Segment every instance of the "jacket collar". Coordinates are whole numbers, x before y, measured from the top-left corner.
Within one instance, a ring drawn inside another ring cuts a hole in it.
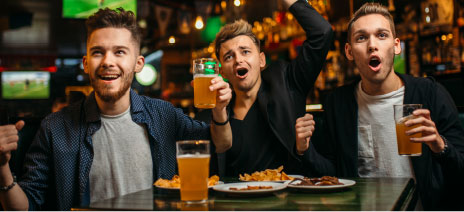
[[[87,123],[100,121],[101,120],[100,115],[100,111],[97,104],[95,96],[95,91],[93,91],[85,101],[84,104],[85,118],[85,122]],[[143,106],[143,97],[137,94],[135,91],[131,89],[130,92],[131,114],[137,114],[141,112],[143,112],[144,107]],[[137,116],[136,117],[137,120],[140,120],[141,117]],[[136,121],[134,118],[133,116],[133,120]]]

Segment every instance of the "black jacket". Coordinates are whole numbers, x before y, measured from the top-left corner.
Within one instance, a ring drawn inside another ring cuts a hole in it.
[[[296,155],[296,146],[295,124],[297,118],[303,116],[305,112],[306,98],[309,91],[313,86],[324,64],[333,36],[331,25],[305,1],[299,0],[288,9],[298,21],[306,33],[307,39],[302,45],[297,58],[291,62],[279,61],[270,65],[261,72],[262,83],[257,96],[257,100],[260,106],[260,111],[264,116],[269,126],[273,133],[286,149],[283,151],[288,151],[290,160],[294,160],[294,168],[285,167],[286,173],[298,173],[305,174],[300,170],[304,167],[300,164],[301,158]],[[219,164],[223,163],[221,158],[225,155],[220,155]]]
[[[408,75],[396,74],[403,80],[405,87],[404,104],[422,103],[424,108],[430,110],[432,119],[435,123],[440,134],[447,139],[449,148],[445,154],[439,157],[431,151],[427,145],[423,144],[421,156],[411,158],[420,197],[425,210],[435,210],[462,209],[462,195],[452,196],[453,190],[462,193],[464,176],[464,130],[459,120],[457,110],[453,101],[445,89],[432,78],[416,78]],[[357,131],[358,109],[355,95],[357,82],[336,89],[333,93],[329,95],[324,104],[326,128],[324,145],[329,151],[324,153],[327,159],[315,162],[320,163],[330,168],[319,170],[325,173],[333,173],[334,168],[338,177],[358,177],[358,144]],[[317,148],[312,151],[316,153]]]

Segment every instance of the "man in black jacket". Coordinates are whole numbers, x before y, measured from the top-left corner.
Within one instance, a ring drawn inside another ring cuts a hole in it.
[[[325,144],[332,150],[332,154],[324,154],[329,160],[312,161],[316,163],[321,163],[330,168],[320,171],[324,173],[331,173],[335,168],[337,177],[406,177],[415,179],[419,195],[420,205],[426,210],[463,209],[458,196],[452,196],[454,190],[462,189],[462,179],[464,179],[464,130],[459,121],[457,111],[453,101],[445,89],[431,78],[419,78],[395,73],[393,69],[394,55],[401,52],[400,40],[396,37],[393,20],[387,9],[379,4],[371,3],[366,3],[354,15],[348,26],[348,38],[345,48],[345,53],[348,59],[354,61],[361,77],[361,81],[336,89],[327,99],[324,105],[326,118]],[[405,123],[408,127],[419,123],[421,126],[405,132],[409,134],[423,133],[421,138],[412,138],[410,142],[417,142],[422,143],[422,155],[418,157],[406,157],[398,155],[393,108],[393,104],[413,104],[423,104],[423,109],[414,110],[415,119],[410,120]],[[317,148],[310,151],[316,152]]]
[[[240,174],[278,167],[284,165],[284,171],[288,173],[297,173],[311,175],[310,166],[302,166],[301,162],[309,159],[305,157],[309,145],[309,135],[297,141],[295,134],[295,119],[304,115],[306,97],[321,70],[332,40],[332,32],[331,25],[310,6],[305,0],[284,0],[285,4],[306,32],[307,38],[302,47],[297,58],[289,63],[281,61],[266,68],[265,54],[259,50],[259,41],[251,30],[251,26],[244,21],[237,21],[223,27],[216,37],[215,44],[216,55],[222,66],[221,75],[228,79],[234,90],[234,96],[228,108],[233,137],[232,147],[225,154],[225,165],[220,166],[220,173],[225,167],[225,175],[236,177]],[[314,122],[308,114],[306,122],[305,130],[311,132],[314,128]],[[213,119],[213,124],[225,124],[218,123]]]

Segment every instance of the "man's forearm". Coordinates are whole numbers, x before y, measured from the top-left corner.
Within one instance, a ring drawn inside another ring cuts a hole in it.
[[[210,126],[211,134],[212,139],[216,148],[216,153],[221,153],[227,151],[232,145],[232,133],[230,124],[228,121],[229,118],[226,111],[226,107],[221,111],[217,111],[213,109],[212,112],[213,117],[212,118],[213,120]],[[220,123],[224,123],[227,122],[226,124],[222,125],[218,125],[213,122],[215,121]]]
[[[29,203],[27,197],[23,191],[18,184],[15,184],[10,190],[6,191],[0,191],[0,201],[4,210],[16,210],[27,211],[29,207]],[[4,186],[11,185],[13,182],[13,176],[8,165],[3,165],[5,166],[0,167],[0,186]]]

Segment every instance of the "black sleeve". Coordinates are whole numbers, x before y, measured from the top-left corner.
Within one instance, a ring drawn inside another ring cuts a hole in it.
[[[431,111],[431,114],[434,119],[439,134],[445,138],[448,142],[448,150],[445,154],[438,157],[435,157],[441,165],[444,172],[452,173],[452,175],[459,176],[461,180],[464,179],[464,129],[459,119],[458,112],[454,103],[449,94],[442,85],[436,83],[436,93],[435,102],[433,102],[434,107],[434,111]]]
[[[291,82],[290,85],[294,85],[296,90],[300,92],[300,94],[306,97],[308,92],[313,86],[326,60],[326,57],[332,41],[333,34],[331,25],[312,7],[306,2],[306,1],[300,0],[292,5],[288,10],[292,13],[306,33],[306,39],[303,44],[301,49],[298,54],[297,58],[290,63],[287,69],[288,79]]]

